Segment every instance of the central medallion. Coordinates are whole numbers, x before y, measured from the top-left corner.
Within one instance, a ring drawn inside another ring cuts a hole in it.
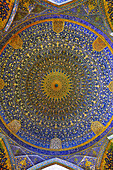
[[[58,70],[54,70],[56,71],[52,71],[46,74],[43,79],[42,83],[42,87],[43,91],[47,97],[53,100],[58,100],[56,101],[63,99],[65,99],[69,94],[72,88],[72,85],[70,77],[61,70],[62,71]]]
[[[20,145],[40,154],[53,155],[68,155],[86,149],[100,140],[99,136],[103,137],[107,134],[110,127],[112,126],[110,121],[112,116],[110,107],[112,100],[112,73],[110,69],[111,67],[111,52],[109,48],[110,39],[107,43],[107,38],[105,34],[105,41],[106,47],[100,51],[96,47],[94,42],[99,41],[104,42],[103,32],[100,36],[97,32],[96,34],[97,29],[93,29],[89,24],[85,27],[85,21],[80,23],[80,20],[71,21],[71,16],[64,16],[63,22],[64,22],[63,32],[57,33],[53,29],[53,18],[48,19],[38,22],[39,18],[33,18],[29,21],[25,22],[26,27],[23,29],[23,24],[10,32],[6,35],[7,43],[3,42],[3,48],[1,52],[2,59],[1,62],[3,67],[1,73],[1,120],[1,124],[7,135]],[[13,39],[9,39],[13,34],[17,35],[22,39],[23,45],[18,49],[14,49],[11,43]],[[10,127],[17,122],[18,126],[15,131]]]
[[[51,87],[54,91],[58,91],[62,88],[62,84],[61,81],[57,80],[54,80],[51,85]]]

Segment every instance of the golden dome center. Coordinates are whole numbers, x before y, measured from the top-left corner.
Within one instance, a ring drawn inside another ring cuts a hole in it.
[[[61,71],[51,71],[53,72],[49,72],[43,79],[42,84],[42,89],[45,95],[49,98],[53,100],[53,99],[58,100],[60,100],[67,97],[69,94],[71,90],[72,86],[71,80],[70,80],[69,76],[64,73]]]
[[[51,88],[55,91],[59,91],[62,87],[62,83],[58,80],[54,80],[51,84]]]

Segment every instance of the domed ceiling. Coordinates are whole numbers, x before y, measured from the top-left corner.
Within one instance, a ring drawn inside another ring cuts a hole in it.
[[[97,169],[107,166],[104,161],[106,152],[104,153],[107,145],[112,146],[112,134],[113,112],[112,108],[113,104],[112,100],[113,98],[113,54],[112,31],[112,15],[106,16],[102,14],[101,6],[99,2],[85,1],[29,1],[20,1],[15,5],[19,7],[13,14],[8,31],[5,26],[1,30],[1,41],[0,45],[1,65],[1,76],[0,81],[1,97],[0,116],[2,147],[6,142],[11,148],[3,149],[8,151],[9,158],[5,155],[9,159],[9,163],[13,169],[31,169],[29,168],[39,169],[44,166],[49,166],[50,162],[55,163],[62,164],[71,169]],[[7,9],[8,17],[10,12]],[[14,157],[12,160],[11,153]],[[1,19],[3,23],[4,18]],[[49,7],[46,6],[48,3]]]

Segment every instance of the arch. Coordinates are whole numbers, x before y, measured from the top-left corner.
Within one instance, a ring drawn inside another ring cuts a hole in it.
[[[26,170],[38,170],[36,169],[41,170],[52,165],[56,165],[55,164],[62,166],[60,167],[64,167],[70,170],[83,170],[83,169],[72,163],[68,162],[68,161],[57,158],[54,158],[47,160],[33,166]]]

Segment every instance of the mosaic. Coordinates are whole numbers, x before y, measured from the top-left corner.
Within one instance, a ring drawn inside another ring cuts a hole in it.
[[[74,170],[111,170],[113,166],[113,106],[113,31],[113,5],[112,0],[0,0],[0,91],[0,169],[7,170],[40,170],[55,164]]]
[[[48,8],[50,13],[52,12],[52,13],[56,12],[55,13],[60,11],[67,10],[71,9],[72,8],[81,4],[87,0],[36,0],[37,3],[44,6],[44,7]]]
[[[87,142],[90,146],[99,140],[99,135],[104,136],[112,126],[112,116],[111,112],[112,98],[112,92],[109,88],[112,78],[111,61],[113,56],[112,53],[112,44],[108,38],[100,31],[96,29],[92,29],[90,25],[80,20],[78,22],[75,17],[75,21],[69,20],[64,15],[64,19],[48,19],[37,22],[38,18],[33,19],[14,29],[9,35],[7,43],[2,42],[1,59],[1,63],[2,67],[1,72],[1,96],[2,104],[1,108],[2,126],[3,128],[9,136],[21,145],[26,144],[25,147],[36,150],[42,153],[44,148],[46,154],[68,154],[75,151],[74,148],[84,149],[80,146],[88,147]],[[59,149],[52,151],[50,145],[52,138],[58,138],[61,142],[61,149]],[[61,20],[64,24],[61,29],[63,31],[57,33],[54,29],[54,21],[58,21]],[[11,129],[16,125],[15,121],[18,121],[16,129]],[[95,44],[100,43],[99,47]]]
[[[102,14],[103,18],[106,22],[111,30],[113,31],[113,4],[112,0],[101,0],[99,1],[100,3],[101,10],[100,10]]]
[[[6,138],[3,134],[0,133],[0,166],[1,170],[4,169],[2,170],[6,170],[15,169],[15,162],[14,157],[12,153],[12,151]]]
[[[0,141],[0,167],[3,169],[9,170],[9,165],[11,164],[8,165],[7,161],[7,157],[3,147]]]
[[[101,163],[100,168],[104,170],[111,169],[112,169],[113,165],[113,139],[111,139],[108,143],[107,141],[107,145],[103,154]]]
[[[6,32],[11,24],[16,12],[18,5],[18,1],[16,0],[17,1],[11,0],[0,0],[0,32],[1,30],[4,31],[5,30]]]
[[[113,143],[112,143],[109,148],[107,153],[106,154],[105,162],[104,169],[112,169],[113,165]]]
[[[110,0],[107,1],[105,0],[104,3],[105,10],[108,21],[110,26],[113,32],[113,6],[112,8],[113,2]]]
[[[34,166],[28,169],[29,170],[34,170],[38,168],[38,169],[42,169],[42,168],[50,165],[53,164],[66,165],[64,166],[72,170],[74,169],[75,170],[84,170],[82,168],[78,167],[78,166],[71,163],[67,161],[59,159],[60,158],[54,158],[52,159],[47,160],[49,161],[45,161]]]

